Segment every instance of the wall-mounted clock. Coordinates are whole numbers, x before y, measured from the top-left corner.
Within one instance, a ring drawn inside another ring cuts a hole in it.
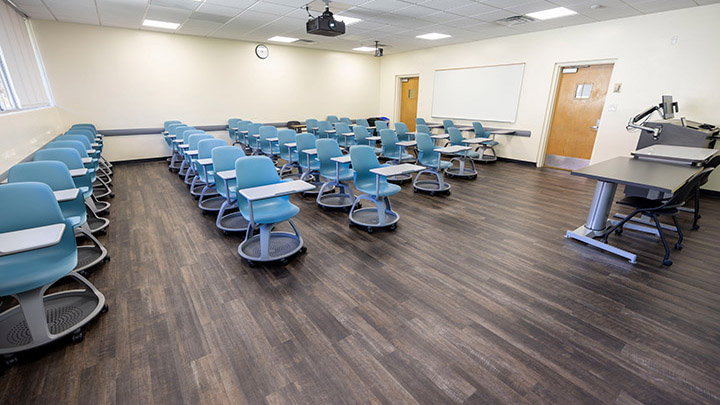
[[[260,44],[256,46],[255,51],[257,57],[261,59],[266,59],[269,55],[269,50],[267,46],[263,44]]]

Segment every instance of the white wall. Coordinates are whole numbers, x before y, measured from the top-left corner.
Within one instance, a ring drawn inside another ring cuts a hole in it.
[[[275,122],[293,119],[322,118],[329,114],[363,117],[376,115],[379,96],[379,60],[371,56],[268,44],[270,55],[266,60],[259,60],[254,54],[255,43],[169,34],[164,33],[35,20],[32,24],[49,78],[52,90],[66,126],[76,122],[93,122],[100,129],[161,127],[164,120],[177,119],[195,125],[225,124],[229,118],[239,117],[259,122]],[[159,136],[110,138],[105,152],[110,159],[154,157],[164,150]]]
[[[679,103],[681,114],[692,120],[720,124],[720,34],[720,4],[673,11],[547,31],[428,49],[383,57],[381,65],[380,112],[400,116],[396,108],[396,77],[400,75],[420,74],[418,116],[429,119],[431,111],[434,69],[517,63],[526,63],[517,121],[513,124],[489,123],[493,126],[532,130],[531,138],[500,136],[499,156],[533,162],[537,162],[539,153],[544,153],[544,132],[548,111],[552,106],[551,94],[556,63],[608,60],[615,62],[611,83],[622,83],[621,93],[608,95],[592,158],[593,163],[621,155],[628,155],[636,146],[638,134],[626,132],[625,126],[630,117],[660,101],[661,95],[670,93]],[[715,174],[713,181],[720,190],[720,175]],[[677,45],[670,44],[673,36],[678,36]],[[609,105],[616,105],[617,111],[608,111]]]
[[[63,127],[58,109],[53,107],[5,113],[0,114],[0,174],[4,172],[60,134]]]

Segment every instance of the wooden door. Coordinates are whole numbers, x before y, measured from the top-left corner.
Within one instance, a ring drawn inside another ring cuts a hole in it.
[[[405,78],[401,79],[401,107],[400,122],[405,123],[410,131],[415,131],[416,128],[417,106],[418,99],[419,77],[413,77],[411,78]]]
[[[577,68],[576,73],[571,69],[564,68],[561,74],[546,151],[546,165],[567,168],[553,164],[553,160],[558,162],[577,159],[573,167],[566,167],[573,169],[583,165],[585,161],[589,162],[593,149],[600,118],[602,113],[611,75],[613,68],[612,64],[596,65]]]

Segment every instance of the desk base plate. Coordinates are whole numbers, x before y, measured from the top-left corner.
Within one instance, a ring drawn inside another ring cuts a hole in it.
[[[592,238],[599,232],[588,229],[584,225],[572,231],[570,230],[566,230],[565,238],[577,240],[617,255],[626,258],[630,263],[634,264],[636,263],[637,255],[602,242],[600,240]]]

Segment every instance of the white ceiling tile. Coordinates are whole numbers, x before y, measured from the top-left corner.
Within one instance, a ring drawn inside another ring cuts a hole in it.
[[[690,0],[653,0],[655,1],[650,1],[638,3],[633,3],[632,7],[644,13],[650,13],[666,11],[682,8],[690,7],[695,5],[694,1]]]
[[[230,7],[239,8],[246,8],[254,4],[257,0],[205,0],[205,3]]]
[[[267,2],[258,2],[249,9],[255,12],[264,13],[268,14],[272,14],[278,16],[284,15],[297,10],[297,8],[289,6],[276,4]]]
[[[510,12],[506,10],[499,10],[486,13],[476,14],[471,17],[481,20],[490,22],[509,17],[516,15],[515,13]]]
[[[453,8],[450,12],[460,15],[465,16],[471,16],[479,14],[484,13],[492,12],[497,10],[497,8],[481,3],[472,3],[472,4],[456,8]]]
[[[436,23],[440,23],[455,20],[458,18],[458,15],[445,12],[437,12],[437,13],[425,16],[419,19],[421,20]]]
[[[192,35],[205,36],[211,33],[223,25],[223,24],[215,22],[198,20],[189,19],[176,31],[181,34]]]
[[[437,13],[437,9],[428,8],[421,5],[411,5],[411,6],[397,10],[394,13],[398,15],[407,16],[417,18],[423,17],[432,14]]]
[[[99,24],[99,22],[96,8],[93,0],[44,0],[45,4],[56,18],[61,21],[90,24]]]
[[[237,15],[246,9],[246,7],[230,7],[218,5],[208,3],[204,3],[195,11],[209,14],[220,15],[226,16],[233,17]]]
[[[510,7],[505,7],[504,9],[513,13],[517,15],[521,15],[534,12],[557,8],[557,5],[544,0],[542,0]]]
[[[180,23],[184,22],[192,13],[193,11],[174,8],[164,7],[160,6],[150,5],[147,10],[146,19],[162,21],[169,22]]]
[[[428,7],[441,11],[451,10],[456,8],[461,7],[477,4],[476,2],[469,0],[429,0],[420,4],[424,7]]]
[[[588,10],[583,13],[585,15],[596,20],[606,20],[619,18],[623,18],[642,14],[638,10],[630,6],[622,5],[622,6],[602,8],[592,10]]]
[[[151,0],[151,6],[157,6],[175,8],[192,11],[195,11],[201,4],[200,2],[193,0]]]
[[[97,0],[97,8],[101,25],[107,26],[131,28],[136,29],[141,26],[147,5],[147,0]]]
[[[406,8],[408,4],[401,1],[395,0],[374,0],[366,3],[362,3],[362,8],[365,8],[373,10],[377,10],[387,12],[392,12],[399,9]]]

